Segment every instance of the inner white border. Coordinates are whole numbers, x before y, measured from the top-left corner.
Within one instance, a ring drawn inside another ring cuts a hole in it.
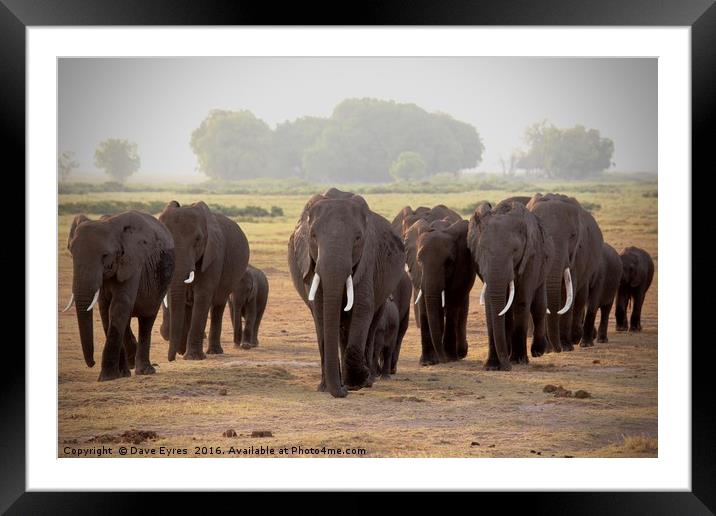
[[[589,490],[690,490],[691,353],[690,288],[691,283],[690,230],[691,119],[690,114],[690,28],[188,28],[34,28],[27,28],[27,247],[28,267],[26,304],[27,402],[27,490],[136,490],[297,489],[366,489]],[[56,338],[57,319],[56,144],[56,61],[58,57],[117,56],[241,56],[469,56],[658,57],[659,141],[669,143],[659,148],[659,191],[669,194],[669,206],[680,207],[659,218],[659,395],[659,457],[655,459],[258,459],[227,460],[223,459],[57,459]]]

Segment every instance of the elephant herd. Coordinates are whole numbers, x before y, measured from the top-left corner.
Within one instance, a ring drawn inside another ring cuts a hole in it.
[[[605,242],[596,220],[573,198],[557,194],[507,198],[494,206],[486,202],[479,204],[468,221],[446,206],[403,208],[391,222],[371,210],[363,197],[333,188],[309,198],[288,241],[288,267],[295,288],[313,317],[321,363],[321,379],[318,389],[339,398],[396,372],[402,342],[412,310],[421,336],[420,365],[431,365],[463,359],[468,353],[467,324],[470,293],[477,275],[483,283],[479,302],[484,305],[489,343],[485,370],[510,370],[513,363],[528,363],[527,334],[533,334],[529,353],[534,357],[606,341],[608,318],[616,297],[617,331],[641,331],[641,308],[654,274],[654,264],[647,252],[631,246],[618,253]],[[238,224],[200,202],[185,207],[172,200],[157,218],[134,210],[93,220],[79,214],[72,223],[67,244],[73,260],[72,298],[65,311],[75,304],[82,349],[87,366],[94,366],[93,307],[99,307],[105,338],[99,381],[129,376],[155,373],[149,354],[151,333],[158,311],[163,309],[162,337],[169,342],[168,360],[174,361],[178,352],[191,361],[203,359],[207,320],[211,319],[206,353],[224,353],[220,341],[223,313],[228,302],[234,333],[234,345],[246,349],[257,346],[259,325],[267,302],[269,286],[265,274],[249,264],[249,242]],[[130,328],[130,318],[138,318],[138,337]],[[601,312],[599,327],[595,328],[597,311]],[[631,318],[627,322],[627,309],[632,304]]]

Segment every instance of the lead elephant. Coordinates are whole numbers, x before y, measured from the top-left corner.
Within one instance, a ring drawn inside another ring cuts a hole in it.
[[[241,335],[241,342],[234,341],[234,345],[243,349],[250,349],[259,345],[258,333],[261,321],[267,304],[269,289],[269,284],[266,275],[259,269],[249,265],[242,279],[238,295],[233,294],[228,298],[232,324],[236,335]],[[242,332],[242,318],[244,322]]]
[[[202,343],[210,310],[211,312],[208,353],[218,354],[223,352],[220,341],[223,313],[230,293],[239,293],[241,280],[249,262],[249,246],[245,235],[237,223],[223,215],[211,212],[207,205],[202,202],[182,207],[177,201],[170,201],[158,218],[173,236],[175,245],[176,265],[166,301],[169,314],[170,341],[168,359],[173,362],[177,352],[183,353],[185,359],[196,360],[205,359]]]
[[[468,243],[475,270],[483,282],[481,301],[485,306],[489,342],[488,357],[485,370],[511,370],[511,363],[527,363],[527,334],[530,315],[534,325],[531,352],[533,356],[541,356],[549,345],[546,337],[545,316],[547,303],[545,279],[553,252],[552,241],[544,230],[538,218],[519,201],[507,199],[493,208],[486,202],[478,206],[469,222]]]
[[[467,355],[468,348],[466,327],[469,304],[469,293],[474,283],[475,273],[467,244],[468,222],[461,219],[452,223],[448,218],[429,223],[421,218],[410,227],[405,236],[406,261],[416,295],[415,302],[419,308],[422,351],[420,365],[429,365],[461,359]]]
[[[288,243],[288,264],[295,288],[310,310],[313,316],[321,359],[322,376],[319,391],[329,391],[334,397],[345,397],[348,391],[371,385],[372,375],[366,363],[365,352],[366,343],[373,338],[378,317],[387,298],[396,288],[404,266],[404,249],[401,240],[394,234],[388,221],[372,211],[362,197],[332,188],[323,194],[314,195],[306,204]],[[339,340],[341,351],[339,360]]]
[[[627,247],[621,251],[620,256],[623,268],[623,272],[617,296],[616,319],[617,331],[627,331],[638,332],[642,330],[641,319],[641,312],[646,293],[652,283],[654,272],[654,264],[650,255],[642,249],[635,247]],[[627,325],[627,311],[630,300],[632,304],[632,312],[628,327]]]
[[[130,364],[134,362],[136,375],[153,374],[155,370],[150,361],[150,346],[152,327],[174,270],[174,241],[168,230],[151,215],[135,211],[131,211],[93,221],[81,214],[75,217],[69,233],[68,246],[73,262],[72,298],[65,311],[75,304],[82,348],[85,361],[89,367],[94,367],[93,308],[98,305],[106,339],[102,357],[100,382],[130,375]],[[139,338],[136,342],[129,326],[131,317],[138,318]]]
[[[535,194],[526,207],[536,215],[546,232],[552,238],[554,253],[550,268],[546,274],[547,308],[547,324],[549,341],[553,350],[558,352],[563,350],[572,351],[574,344],[579,342],[582,336],[582,325],[579,316],[583,311],[589,296],[590,287],[594,286],[599,270],[603,241],[603,237],[598,225],[589,212],[582,207],[576,199],[558,194]],[[573,325],[573,316],[576,312],[577,316]]]
[[[579,346],[586,347],[591,347],[596,336],[598,343],[604,343],[608,342],[607,332],[608,328],[608,320],[621,279],[622,273],[622,262],[617,252],[608,244],[604,242],[601,256],[600,267],[594,288],[590,288],[589,300],[586,310],[583,327],[583,335]],[[597,310],[600,310],[600,322],[598,331],[594,328]]]

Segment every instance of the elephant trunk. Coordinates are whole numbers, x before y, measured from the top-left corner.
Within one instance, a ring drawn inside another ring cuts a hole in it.
[[[93,313],[93,309],[97,304],[102,281],[101,271],[94,271],[90,268],[85,266],[81,266],[75,263],[73,274],[73,285],[72,290],[75,302],[76,315],[80,334],[80,338],[84,359],[88,367],[93,367],[95,363],[94,356]]]
[[[428,324],[432,343],[438,357],[441,362],[445,362],[447,358],[445,354],[445,349],[443,345],[444,327],[445,323],[444,318],[444,310],[442,306],[440,289],[437,293],[424,293]]]
[[[495,350],[501,369],[510,369],[510,364],[509,359],[511,343],[507,342],[505,323],[505,314],[501,314],[507,306],[508,300],[507,293],[511,281],[509,272],[500,272],[492,271],[486,275],[485,303],[487,319],[491,327]]]
[[[175,360],[177,352],[184,353],[183,342],[185,334],[185,316],[188,285],[184,282],[194,270],[194,262],[185,258],[177,263],[168,292],[167,296],[169,312],[169,341],[168,360],[171,361]]]
[[[550,270],[547,276],[546,287],[548,312],[547,317],[547,329],[549,338],[552,348],[555,352],[561,352],[562,350],[560,339],[559,318],[559,312],[562,307],[562,294],[563,264],[558,264]]]

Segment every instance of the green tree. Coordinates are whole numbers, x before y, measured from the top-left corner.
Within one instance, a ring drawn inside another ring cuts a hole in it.
[[[289,177],[293,176],[304,177],[303,164],[303,157],[307,149],[316,143],[328,123],[328,119],[308,116],[299,118],[293,121],[287,121],[277,126],[274,132],[273,149],[273,155],[276,161],[275,173],[277,177]]]
[[[235,180],[270,176],[274,164],[271,157],[271,147],[273,140],[273,132],[267,124],[246,110],[238,111],[212,110],[208,116],[191,135],[191,146],[198,159],[199,170],[211,178]]]
[[[58,168],[59,176],[61,181],[65,181],[69,176],[73,170],[79,167],[79,163],[74,159],[74,153],[71,151],[63,151],[58,158]]]
[[[426,174],[426,165],[424,160],[420,154],[412,151],[406,151],[401,153],[396,161],[390,166],[389,173],[392,178],[397,182],[404,181],[412,181],[424,178]]]
[[[138,170],[140,166],[140,159],[137,153],[137,145],[125,139],[107,139],[99,144],[94,156],[94,162],[96,167],[102,169],[114,180],[118,182],[124,182],[130,176]]]

